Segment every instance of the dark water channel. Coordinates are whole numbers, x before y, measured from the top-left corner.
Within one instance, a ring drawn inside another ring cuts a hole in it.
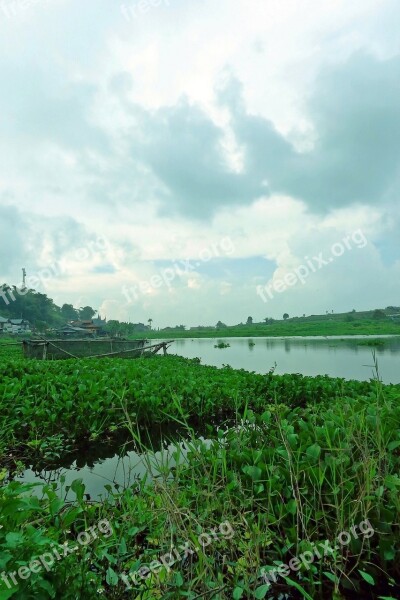
[[[152,450],[146,451],[139,450],[134,442],[121,444],[117,443],[112,445],[100,444],[96,447],[92,446],[85,454],[67,456],[55,467],[47,468],[31,467],[14,479],[28,483],[56,483],[59,490],[59,495],[69,500],[74,500],[74,494],[66,489],[76,479],[82,479],[85,486],[85,492],[89,495],[91,500],[100,500],[110,492],[117,492],[130,487],[147,475],[148,482],[155,478],[168,478],[172,468],[178,463],[184,461],[188,451],[188,441],[183,432],[175,431],[173,436],[169,430],[167,436],[159,435],[158,439],[152,439]],[[208,442],[199,431],[198,439]]]

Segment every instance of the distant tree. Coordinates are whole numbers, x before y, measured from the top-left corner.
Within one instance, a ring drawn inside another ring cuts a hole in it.
[[[283,316],[283,319],[286,320],[289,318],[289,314],[287,313],[286,312]]]
[[[87,307],[80,308],[79,311],[79,318],[82,320],[91,320],[94,316],[96,314],[96,310],[89,306],[85,306]]]
[[[252,325],[253,323],[253,319],[250,315],[247,319],[246,325]]]
[[[153,320],[154,319],[150,318],[148,320],[150,331],[152,328],[152,324]]]
[[[54,304],[53,300],[45,294],[25,289],[23,294],[20,294],[20,289],[13,285],[4,284],[0,287],[1,291],[1,295],[5,301],[1,303],[1,316],[11,318],[22,318],[28,320],[33,327],[39,321],[49,324],[59,324],[62,320],[60,308]]]
[[[47,328],[47,324],[44,322],[40,321],[36,321],[35,327],[38,332],[41,333],[45,333]]]
[[[107,331],[113,335],[115,335],[120,332],[120,327],[121,325],[119,321],[117,320],[109,320],[106,327]]]
[[[270,318],[264,318],[265,323],[268,325],[270,325],[274,323],[274,319]]]
[[[216,328],[219,329],[227,328],[227,325],[220,321],[218,321],[217,325],[216,323]]]
[[[372,316],[373,316],[373,318],[377,320],[381,319],[385,319],[386,317],[386,315],[383,310],[379,309],[375,309]]]
[[[148,326],[142,323],[138,323],[134,324],[130,324],[130,331],[133,332],[144,332],[148,330]]]
[[[61,308],[61,316],[67,321],[72,321],[78,319],[78,311],[74,308],[72,304],[63,304]]]

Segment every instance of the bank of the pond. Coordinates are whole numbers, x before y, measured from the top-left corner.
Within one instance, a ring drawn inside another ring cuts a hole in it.
[[[369,336],[384,335],[400,335],[400,323],[387,319],[382,321],[378,320],[359,319],[354,321],[336,320],[337,319],[318,321],[309,321],[301,319],[297,320],[279,321],[271,324],[258,323],[224,327],[195,327],[188,330],[172,328],[145,332],[147,337],[163,339],[177,338],[226,337],[266,337],[320,336],[365,335]],[[140,337],[144,333],[138,334],[131,337]]]

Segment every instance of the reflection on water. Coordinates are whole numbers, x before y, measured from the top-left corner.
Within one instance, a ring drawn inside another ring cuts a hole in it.
[[[361,344],[368,340],[367,336],[353,337],[332,337],[326,338],[223,338],[184,339],[176,340],[170,351],[176,354],[189,358],[201,358],[202,364],[206,364],[221,367],[226,364],[231,366],[261,373],[266,373],[277,363],[276,374],[297,373],[310,376],[325,375],[350,379],[367,380],[374,376],[373,350],[375,351],[378,362],[380,376],[384,383],[400,383],[400,337],[381,336],[385,344],[375,348]],[[213,348],[218,341],[230,343],[230,347],[225,349]]]
[[[161,477],[168,478],[172,468],[178,463],[184,461],[188,451],[188,442],[182,439],[171,443],[165,442],[159,451],[142,453],[132,450],[117,454],[115,449],[100,447],[97,457],[83,456],[59,468],[51,470],[36,470],[28,469],[15,480],[27,483],[56,483],[60,497],[65,497],[69,500],[74,499],[74,494],[65,489],[76,479],[82,479],[86,489],[85,493],[89,494],[91,499],[98,500],[107,495],[108,491],[117,492],[133,485],[146,475],[148,480]],[[198,438],[208,444],[209,440]]]

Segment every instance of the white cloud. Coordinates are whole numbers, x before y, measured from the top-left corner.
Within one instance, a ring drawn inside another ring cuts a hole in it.
[[[0,111],[0,278],[18,283],[22,265],[32,273],[58,260],[66,267],[61,275],[50,282],[48,292],[59,302],[91,303],[111,317],[147,321],[149,314],[161,325],[182,322],[189,324],[243,321],[252,313],[254,318],[323,310],[329,308],[347,309],[395,303],[399,293],[399,145],[398,79],[399,65],[397,26],[400,9],[397,0],[324,0],[219,0],[173,0],[128,22],[121,13],[119,4],[108,0],[34,2],[25,12],[8,19],[0,14],[0,73],[3,83]],[[340,260],[279,296],[277,301],[264,306],[255,292],[255,285],[286,274],[308,255],[360,228],[370,241],[366,249],[346,253]],[[232,241],[233,251],[162,288],[152,288],[128,306],[122,295],[122,286],[148,281],[171,262],[194,258],[226,237]],[[75,250],[86,246],[102,234],[111,242],[108,252],[77,261]]]

